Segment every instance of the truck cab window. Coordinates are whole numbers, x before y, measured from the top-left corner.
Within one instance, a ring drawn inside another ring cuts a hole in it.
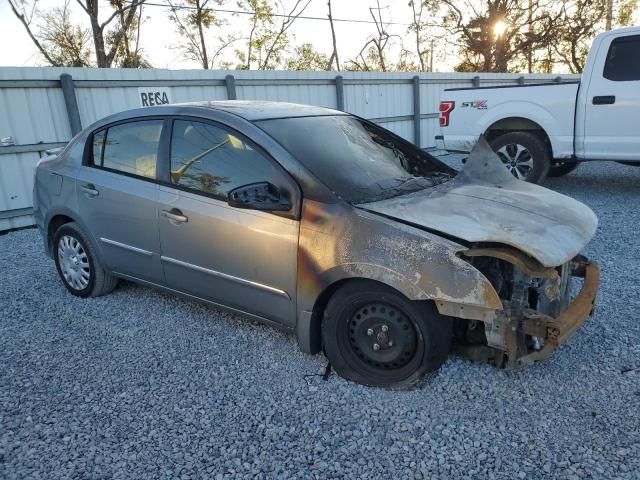
[[[636,81],[640,80],[640,36],[637,35],[633,36],[628,36],[617,38],[612,42],[606,59],[604,71],[604,77],[609,80],[616,81]]]

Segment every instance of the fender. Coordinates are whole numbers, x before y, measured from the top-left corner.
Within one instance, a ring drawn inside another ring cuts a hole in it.
[[[553,158],[567,158],[572,156],[573,152],[573,123],[570,124],[571,129],[567,130],[568,126],[562,124],[547,110],[538,104],[524,100],[516,100],[504,102],[492,107],[483,114],[478,121],[482,133],[486,133],[489,128],[499,121],[514,118],[522,118],[538,124],[548,137],[551,145]]]
[[[520,100],[518,101],[508,101],[499,104],[489,110],[479,119],[479,123],[482,133],[486,134],[490,127],[501,120],[506,120],[510,118],[522,118],[531,122],[538,124],[549,138],[550,143],[553,156],[561,154],[566,148],[565,142],[573,143],[573,132],[570,133],[569,138],[563,140],[562,136],[554,135],[552,133],[561,131],[561,127],[556,119],[544,108],[532,102]]]
[[[49,226],[53,218],[59,215],[63,215],[70,218],[79,225],[83,232],[89,239],[92,243],[93,248],[101,255],[102,254],[99,241],[98,243],[95,238],[87,226],[77,215],[77,214],[67,207],[63,206],[58,206],[50,208],[44,222],[44,228],[42,232],[47,250],[47,254],[52,255],[51,246],[52,238],[49,238],[48,234]]]
[[[345,280],[359,278],[374,280],[393,288],[412,300],[435,300],[493,310],[503,309],[500,298],[488,279],[479,271],[456,254],[467,248],[449,240],[412,226],[354,207],[338,204],[327,204],[306,199],[303,206],[298,253],[297,296],[297,310],[296,329],[301,350],[314,353],[319,350],[321,314],[324,305],[334,286]]]

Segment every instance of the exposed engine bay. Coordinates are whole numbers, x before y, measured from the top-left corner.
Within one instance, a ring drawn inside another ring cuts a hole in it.
[[[486,276],[498,293],[503,303],[503,309],[480,319],[457,319],[454,334],[455,350],[462,355],[478,361],[487,361],[499,367],[512,367],[544,359],[578,329],[593,311],[599,279],[598,264],[589,262],[584,256],[578,256],[557,268],[542,267],[533,260],[514,250],[503,248],[475,248],[464,253],[471,263]],[[572,285],[575,278],[583,279],[582,289],[572,303]],[[468,317],[473,315],[468,310],[462,314]]]

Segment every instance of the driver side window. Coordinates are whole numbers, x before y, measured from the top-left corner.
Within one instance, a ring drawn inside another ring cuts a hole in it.
[[[225,129],[206,123],[184,120],[175,120],[173,124],[171,143],[171,182],[178,186],[201,192],[214,197],[226,200],[229,191],[237,187],[257,182],[268,181],[278,176],[275,168],[266,157],[238,136]]]

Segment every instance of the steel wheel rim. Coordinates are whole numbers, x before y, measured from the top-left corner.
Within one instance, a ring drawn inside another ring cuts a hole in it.
[[[58,242],[58,261],[60,269],[65,280],[68,285],[75,290],[80,291],[84,289],[88,286],[91,275],[91,268],[87,254],[81,243],[75,237],[68,235],[63,235]]]
[[[413,323],[404,313],[394,306],[380,302],[364,304],[352,314],[348,322],[348,344],[353,354],[369,368],[390,372],[397,371],[408,365],[415,358],[418,351],[418,333]]]
[[[522,180],[526,179],[533,169],[534,163],[533,156],[527,148],[520,144],[507,144],[500,148],[496,153],[507,168],[515,177]]]

